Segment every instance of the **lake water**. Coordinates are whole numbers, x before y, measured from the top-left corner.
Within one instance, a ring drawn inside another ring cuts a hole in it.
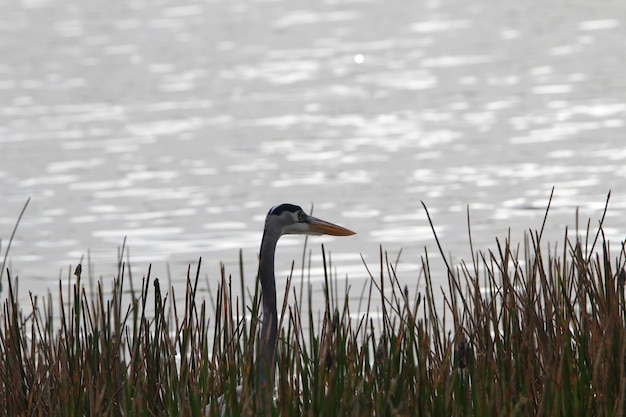
[[[90,253],[93,275],[109,282],[116,273],[117,250],[126,236],[134,275],[138,281],[152,263],[153,277],[166,278],[168,265],[173,285],[183,294],[187,265],[203,258],[202,275],[215,290],[221,260],[229,273],[238,276],[238,249],[242,248],[248,285],[253,286],[264,216],[275,203],[292,202],[309,209],[313,202],[316,215],[359,232],[350,238],[311,238],[314,291],[322,291],[320,243],[330,251],[338,277],[349,277],[355,296],[368,278],[360,256],[377,272],[379,245],[394,259],[402,248],[397,274],[415,293],[425,247],[432,254],[437,285],[447,285],[421,201],[428,206],[444,249],[456,261],[470,258],[465,209],[470,206],[474,249],[487,250],[510,231],[514,242],[522,241],[524,231],[540,227],[552,186],[555,194],[545,233],[546,241],[561,243],[566,226],[574,227],[577,206],[582,221],[597,225],[609,190],[613,191],[604,231],[617,247],[626,235],[626,2],[581,0],[564,3],[440,0],[301,1],[197,1],[12,0],[0,4],[0,233],[3,253],[25,199],[32,198],[10,250],[9,267],[20,279],[19,298],[57,288],[59,279]],[[279,244],[276,266],[280,292],[294,258],[299,269],[302,237],[284,237]],[[204,282],[199,296],[209,296]]]

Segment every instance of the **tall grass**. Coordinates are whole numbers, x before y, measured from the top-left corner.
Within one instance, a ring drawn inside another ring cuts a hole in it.
[[[416,288],[401,287],[393,265],[381,248],[379,264],[363,266],[371,281],[363,297],[361,311],[351,311],[348,294],[341,293],[329,256],[323,251],[325,307],[320,320],[311,308],[312,291],[300,292],[288,282],[280,319],[275,400],[270,411],[272,415],[393,416],[626,416],[626,309],[624,291],[626,279],[624,242],[612,253],[601,224],[596,232],[570,238],[566,229],[562,249],[557,253],[541,241],[542,230],[529,233],[522,244],[513,244],[509,237],[497,241],[497,250],[474,253],[471,261],[433,272],[426,252]],[[259,346],[259,287],[233,294],[230,277],[222,267],[219,289],[209,306],[197,296],[201,262],[188,270],[184,303],[175,303],[174,288],[166,289],[147,272],[137,293],[132,293],[130,303],[123,296],[128,271],[122,264],[109,292],[98,281],[95,296],[87,296],[80,266],[76,269],[70,293],[60,287],[57,295],[40,299],[33,296],[29,307],[18,304],[11,274],[6,270],[8,291],[1,312],[0,411],[1,415],[66,416],[191,416],[212,415],[258,415],[264,412],[255,382],[253,359]],[[447,288],[435,287],[433,276],[447,276]],[[370,305],[382,302],[382,311],[374,316]],[[241,267],[241,288],[245,288]]]

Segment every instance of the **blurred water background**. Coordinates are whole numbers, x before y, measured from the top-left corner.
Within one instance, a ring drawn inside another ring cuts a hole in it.
[[[199,298],[217,287],[220,261],[237,278],[238,250],[242,248],[247,285],[253,287],[264,217],[271,205],[287,201],[314,209],[314,214],[359,232],[352,238],[312,238],[312,289],[322,296],[320,243],[329,251],[339,277],[349,276],[355,298],[369,278],[360,256],[377,272],[380,244],[393,260],[402,251],[397,270],[400,279],[415,294],[425,247],[431,255],[436,283],[446,286],[446,276],[420,201],[428,205],[445,252],[456,262],[470,258],[466,208],[470,207],[474,249],[488,250],[510,232],[513,242],[522,242],[524,231],[540,227],[552,186],[556,191],[543,239],[561,247],[565,226],[574,228],[577,207],[584,229],[588,218],[594,228],[600,219],[608,190],[613,190],[604,232],[617,248],[626,235],[626,3],[622,0],[574,0],[570,2],[425,0],[288,1],[284,0],[129,0],[11,0],[0,3],[0,233],[3,253],[25,199],[32,198],[10,252],[8,268],[19,278],[19,299],[56,289],[80,260],[93,276],[110,282],[116,273],[117,251],[126,236],[134,279],[139,281],[152,263],[152,277],[169,278],[182,296],[188,264],[203,258]],[[293,259],[299,271],[303,238],[286,236],[279,244],[277,259],[278,292],[282,289]]]

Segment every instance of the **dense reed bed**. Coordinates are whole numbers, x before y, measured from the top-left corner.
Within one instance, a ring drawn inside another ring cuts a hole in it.
[[[525,241],[516,245],[507,238],[497,241],[497,250],[475,253],[470,261],[431,271],[428,252],[422,258],[423,267],[413,288],[401,287],[393,265],[381,249],[380,264],[363,266],[370,279],[362,300],[363,315],[353,320],[348,295],[342,294],[327,255],[323,253],[325,308],[321,315],[304,307],[312,291],[301,294],[289,282],[280,318],[275,397],[271,415],[347,416],[626,416],[626,309],[624,291],[626,278],[624,241],[614,251],[604,237],[601,221],[598,230],[564,235],[560,251],[541,241],[542,231],[529,232]],[[31,305],[19,305],[15,297],[15,281],[7,270],[1,317],[0,406],[1,415],[66,416],[190,416],[213,415],[260,415],[264,411],[255,383],[253,360],[259,341],[259,287],[234,295],[231,279],[245,280],[242,272],[234,279],[222,269],[220,286],[211,303],[196,301],[202,263],[189,268],[184,303],[175,304],[172,289],[166,289],[147,272],[137,290],[128,294],[127,269],[121,261],[111,291],[97,281],[95,294],[88,297],[80,266],[74,272],[72,286],[44,299],[32,298]],[[374,314],[367,306],[382,302],[381,314]],[[434,286],[435,279],[447,279],[447,287]]]

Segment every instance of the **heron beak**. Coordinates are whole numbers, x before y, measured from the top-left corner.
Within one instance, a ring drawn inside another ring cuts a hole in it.
[[[316,234],[323,234],[335,236],[348,236],[356,234],[355,232],[343,227],[320,219],[310,216],[307,221],[309,228],[309,232]]]

